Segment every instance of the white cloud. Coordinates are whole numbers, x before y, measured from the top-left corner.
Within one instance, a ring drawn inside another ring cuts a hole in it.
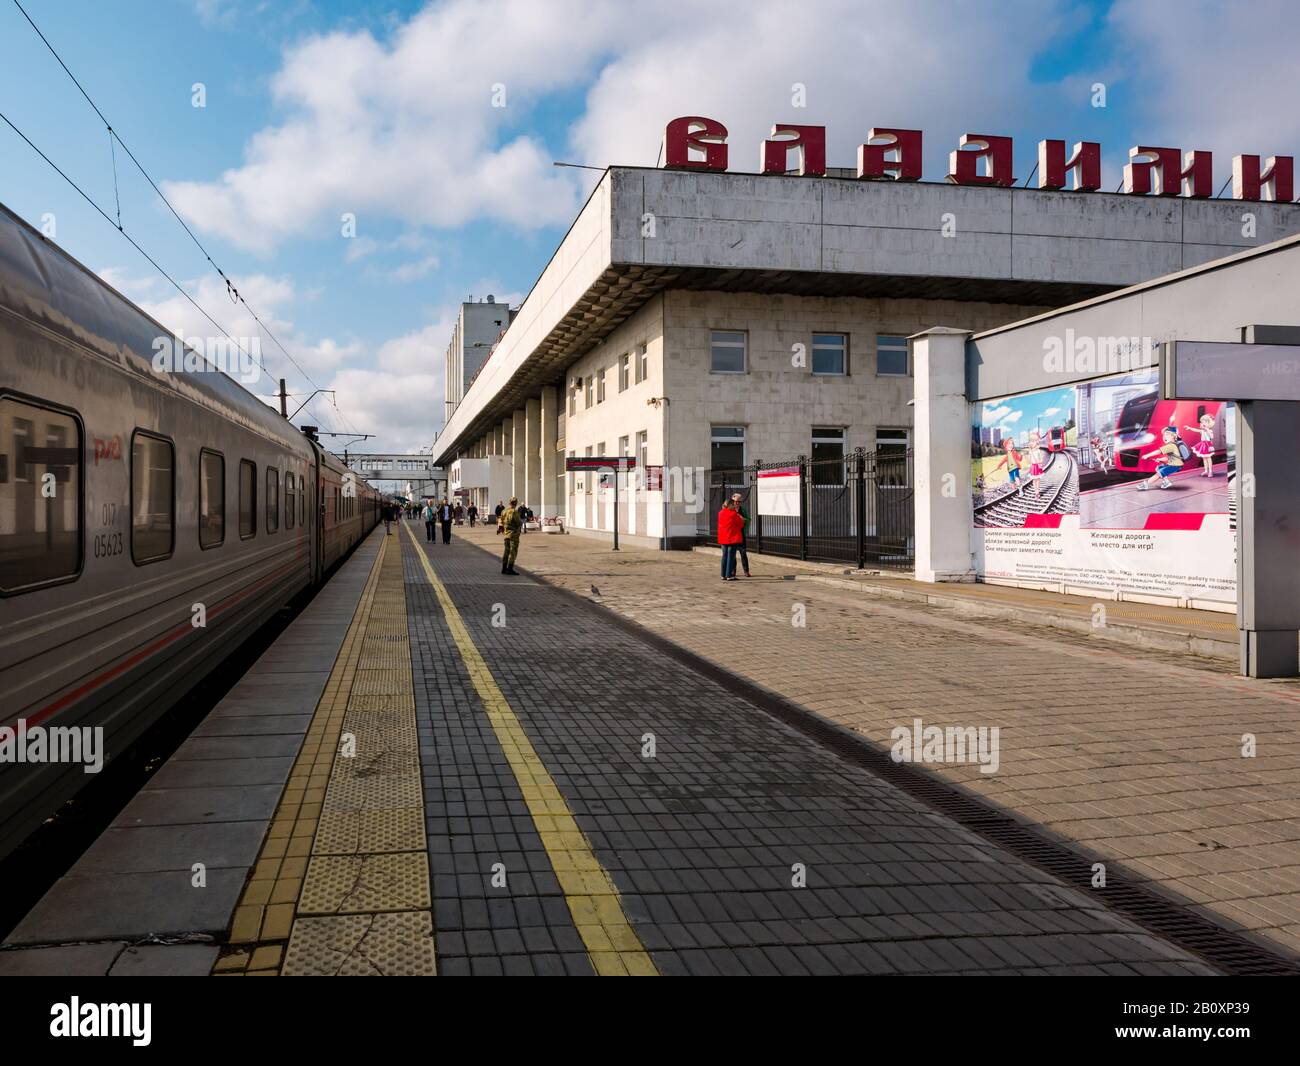
[[[363,234],[369,219],[399,218],[414,225],[456,226],[478,218],[498,219],[529,229],[568,221],[577,208],[579,188],[573,172],[553,169],[551,153],[535,137],[514,129],[546,94],[578,84],[588,77],[596,57],[626,30],[614,4],[585,5],[573,0],[537,4],[529,0],[457,0],[425,9],[397,27],[390,40],[377,40],[367,29],[312,36],[288,49],[271,89],[285,119],[255,134],[246,147],[244,163],[211,182],[167,182],[163,188],[178,210],[194,224],[245,249],[266,252],[290,236],[338,234],[341,214],[354,213]],[[504,85],[506,107],[492,107],[493,85]]]
[[[1109,36],[1131,79],[1122,89],[1137,112],[1135,128],[1151,130],[1145,137],[1163,136],[1171,146],[1214,150],[1216,186],[1227,180],[1232,154],[1296,154],[1300,147],[1300,110],[1289,104],[1300,97],[1300,67],[1295,58],[1295,43],[1300,37],[1300,7],[1290,0],[1256,0],[1246,7],[1202,0],[1185,0],[1176,6],[1146,0],[1117,0],[1106,17]]]
[[[244,304],[234,302],[221,279],[211,274],[196,280],[181,280],[181,285],[193,298],[194,304],[161,278],[137,277],[112,266],[99,272],[101,278],[135,303],[175,335],[198,339],[206,351],[230,334],[246,351],[260,350],[261,362],[273,377],[285,377],[291,382],[301,382],[300,375],[265,330],[269,330],[307,375],[317,378],[362,355],[362,346],[354,340],[342,342],[327,337],[313,342],[302,336],[285,313],[301,298],[290,279],[265,275],[232,277],[232,284],[250,305],[256,308],[266,329],[262,329]],[[268,392],[264,382],[254,386],[255,391]],[[199,309],[206,311],[218,325],[214,325]]]

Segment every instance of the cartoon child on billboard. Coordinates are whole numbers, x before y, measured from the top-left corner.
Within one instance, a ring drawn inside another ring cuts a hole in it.
[[[1183,461],[1179,446],[1178,430],[1173,426],[1166,426],[1162,431],[1163,444],[1160,448],[1142,455],[1142,459],[1159,457],[1159,464],[1155,473],[1136,487],[1140,490],[1148,490],[1153,483],[1159,482],[1160,489],[1168,489],[1172,487],[1168,477],[1182,469]]]
[[[1204,477],[1213,477],[1213,458],[1214,450],[1213,437],[1215,420],[1213,415],[1205,413],[1200,416],[1198,426],[1184,426],[1188,431],[1200,433],[1201,440],[1193,445],[1191,451],[1202,460]]]
[[[1008,471],[1008,480],[1011,485],[1016,486],[1017,492],[1023,491],[1023,487],[1020,483],[1022,456],[1015,447],[1012,438],[1008,437],[1003,439],[1001,443],[1005,453],[1003,458],[993,469],[990,473],[995,473],[1005,465]]]
[[[1033,485],[1035,498],[1040,496],[1040,480],[1043,474],[1046,457],[1046,453],[1041,446],[1041,439],[1040,432],[1036,429],[1031,431],[1029,440],[1030,478]]]

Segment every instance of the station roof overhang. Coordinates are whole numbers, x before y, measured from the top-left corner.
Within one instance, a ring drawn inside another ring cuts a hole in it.
[[[434,444],[433,458],[445,466],[464,447],[500,423],[546,386],[563,384],[567,368],[660,292],[679,290],[989,302],[1056,307],[1084,301],[1179,268],[1241,250],[1239,204],[1046,191],[963,187],[940,183],[863,182],[847,179],[707,173],[621,167],[607,169],[504,335]],[[1300,205],[1254,204],[1264,228],[1282,234],[1300,231]],[[939,219],[949,212],[969,231],[961,245],[940,233]],[[645,237],[646,218],[653,217],[655,234]]]

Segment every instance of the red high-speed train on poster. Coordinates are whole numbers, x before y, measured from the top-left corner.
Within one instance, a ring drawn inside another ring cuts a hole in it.
[[[1122,472],[1151,473],[1156,470],[1158,460],[1141,458],[1160,447],[1163,441],[1162,430],[1169,425],[1175,428],[1186,447],[1185,465],[1196,460],[1190,449],[1201,440],[1200,433],[1186,428],[1198,426],[1201,415],[1208,414],[1214,418],[1213,440],[1215,462],[1221,461],[1228,453],[1224,413],[1228,405],[1221,401],[1193,400],[1161,400],[1158,391],[1153,390],[1134,397],[1124,404],[1115,428],[1114,441],[1115,469]]]

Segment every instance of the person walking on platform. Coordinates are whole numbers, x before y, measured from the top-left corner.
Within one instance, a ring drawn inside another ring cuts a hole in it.
[[[717,538],[722,551],[721,576],[724,581],[732,581],[737,580],[735,575],[737,550],[743,539],[743,528],[744,522],[734,500],[727,499],[718,515],[717,522],[718,527]]]
[[[495,518],[499,521],[502,514],[505,509],[503,502],[499,500],[494,512]]]
[[[391,504],[385,504],[383,508],[383,513],[386,535],[391,535],[391,531],[390,524],[393,518],[394,506]]]
[[[472,529],[475,525],[478,514],[478,509],[476,504],[471,503],[468,509],[469,524]]]
[[[745,577],[751,577],[747,551],[747,533],[750,517],[742,502],[743,498],[741,493],[734,493],[732,499],[743,521],[741,533],[741,540],[738,546],[738,553]]]
[[[436,517],[432,499],[426,501],[426,505],[423,510],[423,516],[426,528],[426,541],[436,543],[435,528]]]
[[[518,573],[514,567],[518,552],[523,525],[523,519],[516,497],[511,497],[509,506],[498,515],[497,533],[504,537],[501,573],[514,576]]]
[[[439,509],[439,518],[441,523],[442,535],[443,544],[449,544],[451,539],[451,529],[453,517],[453,509],[448,500],[444,497]]]

